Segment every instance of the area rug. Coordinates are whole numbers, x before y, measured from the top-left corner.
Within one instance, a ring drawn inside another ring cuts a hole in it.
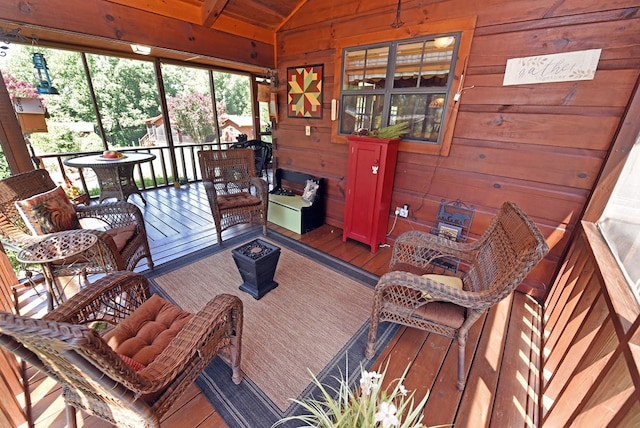
[[[155,290],[186,310],[196,312],[216,294],[227,293],[239,296],[244,304],[244,319],[242,343],[242,369],[246,376],[240,385],[232,384],[230,368],[218,357],[197,381],[203,392],[230,427],[269,427],[280,418],[299,413],[301,409],[292,402],[293,398],[302,399],[314,393],[311,373],[324,383],[333,383],[335,376],[346,375],[356,380],[361,362],[366,368],[373,362],[364,358],[374,284],[378,281],[376,276],[277,233],[271,231],[267,237],[252,232],[224,242],[223,246],[213,246],[160,267],[148,274]],[[232,249],[257,238],[282,248],[274,279],[280,285],[258,300],[238,289],[242,281],[231,254]],[[380,351],[397,329],[393,326],[383,322],[377,345]]]

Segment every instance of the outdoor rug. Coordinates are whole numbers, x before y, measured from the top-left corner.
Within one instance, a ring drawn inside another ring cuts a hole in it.
[[[232,384],[230,368],[219,357],[214,360],[197,382],[203,392],[230,427],[269,427],[282,417],[298,414],[301,410],[291,399],[302,399],[314,393],[310,370],[322,383],[333,384],[336,376],[348,375],[352,382],[359,380],[360,363],[368,368],[396,331],[398,326],[381,322],[376,357],[371,361],[364,358],[374,286],[378,277],[275,232],[270,232],[267,238],[253,231],[224,242],[223,246],[215,245],[161,266],[148,273],[154,290],[184,309],[195,312],[218,293],[234,294],[242,299],[244,307],[241,366],[245,376],[241,385]],[[282,248],[274,279],[280,285],[258,300],[238,288],[242,281],[230,251],[256,237]]]

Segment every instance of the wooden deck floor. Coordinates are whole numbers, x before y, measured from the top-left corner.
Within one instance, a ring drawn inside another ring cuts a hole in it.
[[[398,377],[407,366],[412,365],[405,383],[409,390],[416,389],[418,401],[426,394],[430,395],[422,422],[428,425],[452,424],[457,427],[538,427],[537,383],[538,379],[540,307],[534,300],[520,293],[515,293],[490,311],[486,317],[475,324],[469,335],[466,358],[469,372],[466,388],[461,394],[456,388],[457,344],[440,336],[408,328],[401,328],[376,364],[382,366],[386,358],[390,358],[388,378]],[[130,200],[140,206],[145,216],[152,254],[156,266],[215,243],[215,233],[208,204],[201,185],[194,184],[179,189],[168,188],[145,192],[146,207],[135,194]],[[270,223],[270,228],[378,275],[386,272],[391,252],[390,248],[382,247],[373,255],[366,245],[352,241],[342,242],[342,230],[327,225],[301,236]],[[62,399],[57,384],[34,370],[29,368],[33,419],[36,427],[65,427],[66,423]],[[163,420],[163,427],[226,427],[219,415],[195,385]],[[78,421],[81,427],[108,427],[112,425],[93,417],[79,414]],[[45,309],[43,300],[24,297],[23,308],[31,314]],[[246,226],[239,226],[223,234],[223,239],[246,230]],[[146,265],[142,262],[136,270],[146,270]]]

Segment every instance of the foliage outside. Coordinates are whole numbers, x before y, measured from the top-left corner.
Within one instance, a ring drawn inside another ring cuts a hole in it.
[[[372,428],[376,427],[387,428],[393,427],[404,428],[413,428],[426,427],[422,424],[423,412],[428,397],[428,393],[418,404],[413,403],[415,391],[408,392],[403,384],[408,368],[404,372],[400,378],[390,383],[387,388],[383,389],[384,380],[387,368],[381,373],[367,371],[361,366],[361,375],[359,387],[352,391],[348,377],[334,377],[339,382],[337,387],[325,386],[313,375],[313,383],[319,388],[319,398],[310,398],[303,400],[292,400],[305,410],[308,414],[286,417],[275,423],[274,427],[292,421],[304,422],[305,426],[327,428]]]
[[[92,54],[85,54],[105,136],[106,148],[99,132],[98,124],[82,62],[81,53],[70,51],[12,44],[10,55],[2,64],[2,75],[12,100],[16,97],[40,98],[47,110],[49,133],[32,133],[29,137],[37,154],[102,150],[111,147],[139,146],[141,140],[147,133],[147,122],[161,116],[161,103],[153,61],[130,59]],[[209,79],[209,70],[163,64],[162,72],[172,125],[178,131],[191,136],[195,142],[204,142],[206,137],[215,133],[215,124]],[[249,77],[241,74],[214,72],[215,98],[219,119],[225,114],[252,116]],[[60,95],[38,95],[33,74],[32,53],[36,49],[45,55],[53,85],[60,91]],[[78,132],[75,125],[84,124],[82,132]]]

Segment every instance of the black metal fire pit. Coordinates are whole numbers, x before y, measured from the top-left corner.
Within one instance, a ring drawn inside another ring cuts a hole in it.
[[[239,288],[248,293],[256,299],[260,299],[268,292],[279,285],[273,280],[277,264],[280,254],[280,248],[259,239],[257,239],[232,250],[232,255],[243,281]]]

